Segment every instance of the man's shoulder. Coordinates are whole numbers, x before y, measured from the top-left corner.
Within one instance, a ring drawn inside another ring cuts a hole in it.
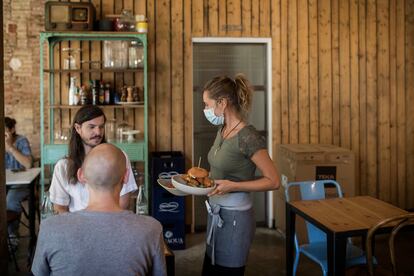
[[[140,215],[138,215],[134,213],[131,211],[124,211],[122,214],[122,218],[125,219],[125,218],[135,224],[150,226],[159,227],[157,226],[161,227],[161,224],[157,220],[150,216]]]
[[[56,162],[55,166],[55,170],[57,168],[66,168],[68,164],[68,160],[67,157],[65,157],[60,159]]]
[[[153,231],[162,230],[161,224],[155,219],[149,216],[136,215],[132,212],[128,211],[118,214],[105,214],[97,212],[92,212],[84,210],[80,210],[72,213],[69,212],[54,216],[48,218],[41,222],[44,228],[55,227],[56,225],[69,224],[73,224],[76,222],[85,221],[83,222],[92,224],[96,221],[102,221],[102,219],[106,217],[106,221],[117,221],[117,223],[128,222],[124,225],[129,224],[133,227],[140,229],[148,229],[149,231]]]
[[[67,212],[62,214],[61,214],[48,217],[48,218],[42,220],[40,226],[43,231],[44,231],[51,228],[52,229],[56,230],[59,225],[66,224],[73,215],[73,213]]]
[[[159,221],[153,218],[153,217],[141,215],[137,215],[132,213],[132,214],[136,219],[137,221],[142,222],[149,225],[154,225],[152,226],[157,227],[162,228],[162,227]]]
[[[141,235],[145,233],[148,235],[155,235],[155,236],[159,235],[162,231],[162,227],[159,221],[149,216],[139,215],[133,213],[133,212],[129,212],[131,213],[126,214],[125,218],[132,230],[133,229],[139,229],[139,231]]]

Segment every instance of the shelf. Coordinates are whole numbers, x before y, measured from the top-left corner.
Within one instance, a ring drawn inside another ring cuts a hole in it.
[[[50,70],[52,69],[47,69],[43,70],[43,72],[48,73],[116,73],[135,72],[142,72],[144,68],[128,69],[127,68],[121,69],[112,69],[107,68],[103,69],[56,69]]]
[[[146,146],[145,141],[141,140],[137,140],[133,142],[122,142],[118,141],[110,142],[122,150],[127,154],[129,159],[133,162],[138,161],[145,161],[147,160],[144,154],[144,149]],[[59,160],[67,156],[68,150],[68,144],[44,144],[43,147],[43,160],[42,160],[44,164],[55,164]]]
[[[94,41],[115,40],[137,40],[141,41],[146,48],[147,40],[147,33],[127,32],[110,32],[84,31],[80,32],[74,31],[52,31],[50,32],[40,32],[41,43],[46,40],[50,43],[53,44],[57,42],[64,41],[74,40],[83,41],[89,41],[96,40]]]
[[[144,102],[140,103],[142,104],[122,104],[104,105],[96,105],[99,106],[101,108],[123,108],[121,109],[128,108],[143,108],[144,106]],[[50,105],[49,108],[52,109],[78,109],[82,107],[82,105]]]
[[[147,33],[141,32],[131,32],[111,31],[69,31],[65,30],[67,31],[48,31],[40,32],[41,34],[45,34],[53,36],[56,36],[60,35],[66,37],[70,37],[89,36],[87,35],[96,36],[105,36],[112,37],[110,36],[121,37],[125,37],[141,35],[147,35]]]

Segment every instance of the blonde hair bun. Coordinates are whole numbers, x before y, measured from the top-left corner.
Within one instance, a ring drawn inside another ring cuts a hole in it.
[[[252,92],[253,90],[251,86],[249,81],[247,79],[243,74],[237,74],[234,78],[235,84],[236,82],[238,100],[240,108],[242,112],[246,117],[248,113],[249,112],[252,100]]]

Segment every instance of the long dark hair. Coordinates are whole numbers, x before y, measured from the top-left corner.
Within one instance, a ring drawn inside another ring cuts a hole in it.
[[[68,168],[67,172],[69,181],[69,183],[76,184],[77,180],[78,182],[77,173],[78,169],[81,167],[85,158],[85,153],[82,139],[75,129],[75,124],[81,125],[85,122],[104,115],[104,120],[106,123],[106,118],[104,113],[99,107],[91,105],[87,105],[89,106],[84,106],[78,110],[73,120],[70,132],[70,137],[68,153],[67,159],[68,161]],[[106,141],[105,135],[104,135],[101,143],[105,143]]]

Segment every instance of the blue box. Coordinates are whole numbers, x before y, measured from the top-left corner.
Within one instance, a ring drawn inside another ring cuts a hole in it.
[[[151,152],[150,157],[151,171],[150,169],[152,183],[156,182],[159,177],[159,173],[172,173],[172,172],[181,174],[185,172],[185,161],[184,157],[182,153],[177,151],[164,151],[166,152],[160,151],[162,152]]]
[[[161,223],[163,227],[163,236],[165,241],[172,250],[180,250],[185,249],[185,223],[183,219],[183,221],[179,221],[175,220],[176,221],[162,221]]]
[[[161,222],[166,221],[185,221],[185,198],[183,197],[176,196],[170,193],[163,188],[157,183],[153,187],[153,191],[152,198],[153,196],[152,205],[152,216]]]
[[[166,220],[184,220],[185,218],[184,197],[178,197],[170,193],[158,184],[157,179],[161,177],[165,178],[171,175],[184,173],[185,167],[185,160],[183,154],[178,151],[161,151],[159,152],[152,152],[150,155],[150,162],[151,166],[150,170],[151,174],[151,188],[152,186],[150,197],[150,212],[152,216],[160,221]]]

